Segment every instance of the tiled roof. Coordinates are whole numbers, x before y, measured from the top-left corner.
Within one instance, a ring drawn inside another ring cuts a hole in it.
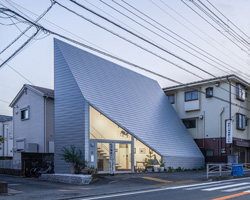
[[[41,92],[45,95],[48,95],[50,97],[54,97],[54,90],[46,88],[36,86],[32,85],[28,85],[31,87]]]

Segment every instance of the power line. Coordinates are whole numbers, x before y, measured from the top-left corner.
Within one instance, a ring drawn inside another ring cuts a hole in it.
[[[22,74],[12,67],[7,63],[6,64],[7,66],[19,75],[24,79],[33,85],[36,85],[33,83],[23,75]],[[1,58],[0,60],[3,61]]]
[[[232,30],[230,31],[233,31],[233,35],[239,39],[240,41],[240,42],[244,43],[244,44],[249,46],[250,44],[249,42],[244,39],[246,38],[244,38],[240,35],[232,28],[226,23],[217,15],[207,6],[199,0],[198,1],[199,3],[208,10],[211,14],[215,16],[219,21],[215,20],[217,21],[215,22],[219,22],[220,21],[222,23],[224,30],[228,31]],[[226,29],[228,28],[231,30]],[[247,48],[249,48],[248,46]]]
[[[211,26],[221,34],[229,40],[234,44],[240,48],[241,50],[245,52],[249,55],[250,55],[247,51],[243,49],[236,43],[226,35],[223,33],[212,24],[206,19],[195,10],[192,8],[186,3],[182,0],[181,1],[188,7],[199,16]]]
[[[88,49],[96,52],[109,57],[125,63],[133,66],[146,71],[154,74],[163,78],[174,82],[179,84],[183,84],[181,82],[177,81],[157,73],[151,71],[134,64],[119,58],[107,53],[89,46],[67,37],[60,34],[52,31],[43,27],[43,26],[37,24],[29,20],[12,10],[8,9],[9,10],[4,10],[10,12],[11,12],[15,14],[21,18],[32,24],[36,27],[44,31],[57,36],[71,42],[81,46]],[[220,100],[224,102],[231,103],[231,104],[240,108],[245,109],[250,111],[250,109],[246,108],[235,103],[230,102],[222,98],[215,96],[214,97],[215,99]],[[192,87],[187,84],[185,85],[188,87],[194,89],[198,91],[203,94],[205,94],[205,92],[204,92],[199,89]]]
[[[86,7],[72,0],[70,0],[70,1],[86,10],[103,19],[114,25],[123,30],[144,41],[161,50],[184,62],[201,71],[211,76],[215,77],[214,75],[197,66],[182,58],[171,52],[170,52],[163,48],[153,43],[138,35],[131,31],[112,21],[105,17]],[[129,42],[146,51],[151,53],[172,64],[173,62],[170,61],[162,57],[143,47],[135,43],[116,33],[89,19],[83,16],[55,1],[57,4],[63,7],[69,11],[72,12],[82,18],[99,27],[121,38]],[[203,78],[198,75],[193,73],[186,69],[178,65],[177,67],[182,69],[189,73],[194,75],[200,78]],[[174,64],[175,66],[177,65],[175,64]]]
[[[149,53],[156,56],[157,57],[173,65],[174,65],[179,68],[193,75],[202,79],[203,79],[202,77],[188,70],[173,62],[155,53],[148,49],[147,49],[136,43],[131,41],[124,37],[116,33],[93,21],[81,15],[70,9],[55,1],[58,5],[75,14],[80,17],[97,26],[103,29],[120,38],[134,45],[143,50],[144,50]],[[152,45],[172,55],[174,55],[174,54],[166,50],[151,42],[134,33],[123,27],[117,24],[117,27],[118,26],[130,33]],[[192,65],[196,68],[200,68],[199,67],[192,64],[190,62],[190,65]],[[205,72],[205,70],[202,69],[200,70]],[[114,22],[110,22],[115,24],[117,23]],[[175,57],[179,57],[177,56],[175,55]],[[106,19],[108,20],[107,17]],[[187,60],[186,62],[188,62]],[[213,74],[212,76],[214,76]],[[184,59],[183,60],[184,62]]]
[[[224,17],[226,18],[228,22],[229,22],[243,34],[249,39],[250,39],[250,37],[246,34],[237,26],[230,20],[220,11],[208,0],[206,1],[215,9]]]
[[[10,56],[0,65],[0,68],[4,65],[14,57],[15,57],[17,53],[21,51],[33,38],[39,33],[40,29],[36,29],[38,30],[25,42]]]
[[[184,20],[190,24],[205,35],[229,52],[237,57],[244,62],[246,62],[246,61],[242,59],[242,58],[226,47],[220,42],[216,41],[213,37],[205,32],[193,23],[181,14],[180,14],[175,10],[167,4],[164,1],[160,0],[163,4]],[[227,57],[231,60],[232,60],[239,65],[241,64],[235,60],[231,57],[227,55],[222,51],[215,46],[210,43],[203,38],[195,32],[189,28],[189,27],[185,25],[177,19],[167,12],[161,7],[156,4],[156,3],[151,0],[149,0],[151,3],[161,10],[166,14],[172,18],[187,29],[188,30],[196,36],[205,42],[210,46],[217,50],[219,52]],[[246,69],[243,65],[242,67],[243,67]]]
[[[27,32],[32,26],[31,24],[29,27],[28,27],[23,31],[21,31],[21,34],[17,37],[8,45],[3,49],[0,53],[1,54],[6,50],[12,45]],[[46,15],[53,6],[54,4],[54,2],[51,2],[51,6],[49,7],[47,7],[49,8],[45,10],[44,13],[43,13],[37,18],[35,22],[36,22],[36,23]]]
[[[67,10],[86,20],[95,25],[117,36],[135,45],[140,48],[149,52],[158,57],[160,56],[154,53],[155,52],[150,51],[139,45],[125,38],[114,32],[87,18],[77,13],[62,5],[55,1],[57,4],[63,7]],[[110,20],[105,17],[86,7],[72,0],[69,0],[72,2],[90,12],[109,22],[114,25],[139,38],[146,42],[151,44],[152,43],[132,32]],[[208,74],[214,77],[215,77],[214,75],[189,62],[173,54],[174,56],[175,57],[185,62],[190,65],[195,67]],[[196,74],[178,65],[174,64],[176,66],[179,68],[189,72],[190,73],[197,76],[198,77],[202,78]],[[162,50],[166,52],[169,52],[164,49],[162,49],[156,45],[154,44],[152,44],[152,45],[157,47]],[[170,62],[171,62],[172,65],[172,62],[163,58],[165,61]],[[226,81],[220,80],[227,84],[228,84]],[[233,85],[233,87],[237,88],[237,87]],[[169,54],[171,55],[170,52]],[[161,56],[160,58],[162,58]]]
[[[146,27],[137,21],[133,19],[125,14],[116,9],[112,6],[108,4],[101,0],[99,0],[103,3],[131,20],[143,27],[149,31],[155,34],[165,40],[181,49],[186,52],[201,60],[206,63],[227,74],[229,73],[225,71],[211,63],[190,52],[176,44],[177,43],[172,42],[164,37],[160,35],[154,31],[153,32],[150,28]],[[193,48],[188,45],[184,43],[178,39],[172,36],[163,30],[159,28],[153,24],[141,17],[125,7],[113,0],[112,0],[113,2],[121,7],[127,11],[131,13],[140,19],[149,24],[158,30],[159,30],[168,36],[174,39],[179,42],[183,45],[191,49],[197,53],[214,62],[219,65],[228,70],[230,70],[228,67],[221,64],[207,56]],[[215,58],[214,56],[203,50],[181,37],[183,40],[189,43],[211,56]],[[136,9],[137,11],[145,16],[146,16],[145,14]],[[237,69],[229,65],[229,66],[237,71]],[[147,18],[149,18],[155,22],[155,20],[154,20],[149,17]],[[127,4],[129,3],[124,2]],[[169,29],[166,30],[170,31]],[[216,58],[218,61],[219,59]],[[123,0],[121,1],[125,2]],[[159,24],[158,21],[157,24]],[[175,35],[179,36],[176,34],[175,34]],[[172,30],[171,32],[173,33]],[[236,73],[238,72],[233,72]],[[245,77],[248,78],[250,77]]]
[[[193,2],[194,5],[206,15],[219,26],[234,39],[240,44],[247,49],[248,52],[249,48],[248,45],[244,39],[239,38],[239,35],[234,32],[232,32],[230,28],[228,27],[230,26],[225,26],[225,24],[219,17],[219,20],[215,19],[217,18],[214,18],[218,16],[213,17],[213,11],[211,15],[210,13],[212,12],[206,7],[207,6],[201,3],[202,6],[206,8],[205,9],[200,6],[200,5],[195,2]],[[243,51],[244,51],[242,47],[241,47]],[[204,10],[207,9],[208,11]],[[223,23],[219,22],[222,21]]]

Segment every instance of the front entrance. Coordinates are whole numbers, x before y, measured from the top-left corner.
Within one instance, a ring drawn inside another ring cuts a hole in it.
[[[121,171],[131,171],[131,143],[121,142],[123,143],[117,143],[117,141],[113,142],[102,142],[96,141],[96,145],[97,164],[97,168],[98,172],[102,172],[113,173]]]

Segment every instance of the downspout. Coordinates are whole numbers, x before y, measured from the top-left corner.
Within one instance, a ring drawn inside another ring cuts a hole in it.
[[[231,83],[229,79],[228,80],[228,76],[227,79],[229,83],[229,120],[231,120]],[[232,148],[232,144],[230,144],[231,148],[230,151],[230,155],[232,155],[233,149]],[[226,134],[225,136],[225,148],[226,146]],[[231,122],[232,124],[232,121]]]
[[[224,112],[224,108],[223,106],[219,114],[219,132],[221,143],[221,150],[222,148],[222,143],[223,145],[222,140],[222,113]],[[220,152],[221,158],[222,160],[222,152]]]
[[[47,132],[46,127],[46,118],[47,120],[46,115],[46,109],[47,111],[46,107],[46,103],[48,96],[45,96],[44,101],[44,152],[45,154],[47,149],[46,140],[47,139],[46,136]]]

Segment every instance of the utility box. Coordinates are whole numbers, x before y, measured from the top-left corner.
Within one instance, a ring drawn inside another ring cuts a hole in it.
[[[0,193],[8,193],[8,183],[6,182],[0,181]]]
[[[27,152],[38,153],[38,144],[36,143],[27,143]]]

